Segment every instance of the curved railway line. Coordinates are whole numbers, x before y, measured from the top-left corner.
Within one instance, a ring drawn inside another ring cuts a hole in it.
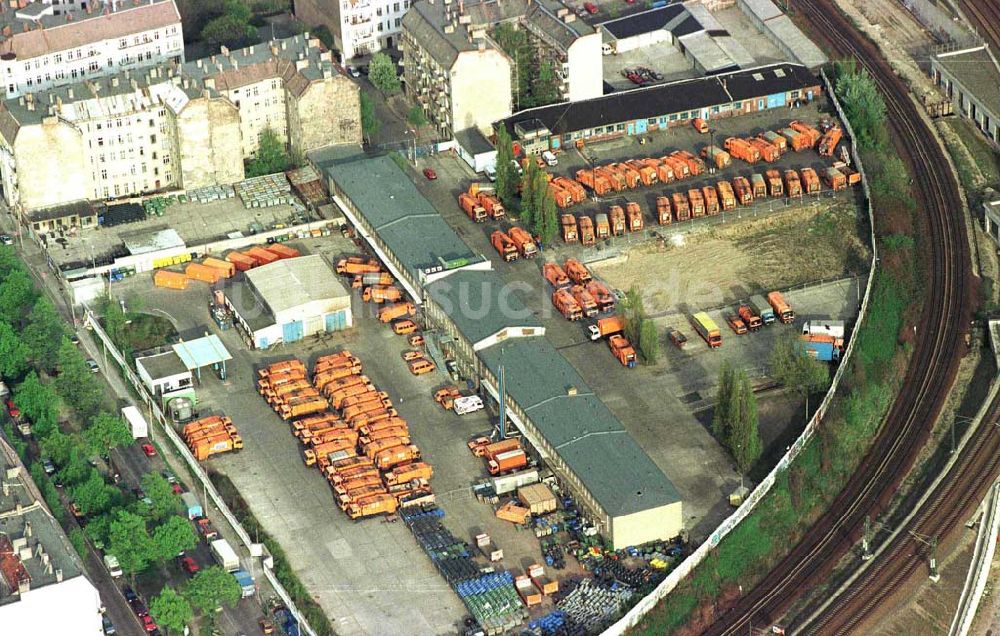
[[[886,504],[908,471],[943,406],[952,385],[962,353],[962,335],[971,315],[969,285],[969,249],[959,187],[950,170],[942,149],[926,140],[934,138],[900,79],[891,70],[874,45],[859,34],[831,0],[799,0],[794,5],[829,43],[829,50],[858,59],[874,78],[886,101],[890,125],[901,156],[913,174],[918,206],[924,213],[923,249],[927,253],[924,308],[918,327],[916,346],[900,391],[868,456],[832,505],[794,549],[766,578],[704,632],[713,635],[747,633],[749,627],[774,621],[806,589],[821,582],[844,553],[854,545],[866,515],[872,515]],[[944,520],[946,516],[940,509],[930,515]],[[966,481],[966,490],[976,490]]]
[[[978,31],[979,35],[988,40],[995,55],[1000,55],[1000,4],[993,0],[963,0],[959,3],[964,14]]]

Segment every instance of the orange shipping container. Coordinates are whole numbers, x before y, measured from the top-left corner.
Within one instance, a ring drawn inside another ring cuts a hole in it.
[[[166,270],[157,270],[153,276],[155,286],[170,289],[183,290],[187,288],[189,283],[189,279],[185,274]]]
[[[276,244],[267,245],[266,250],[275,254],[281,258],[295,258],[300,256],[300,252],[295,249],[279,243],[274,243]]]
[[[229,278],[235,274],[236,269],[235,265],[231,262],[210,257],[206,257],[203,262],[203,265],[214,268],[219,270],[220,276],[224,278]]]
[[[257,266],[256,260],[242,253],[233,251],[226,256],[226,260],[234,264],[237,270],[242,271],[246,271]]]
[[[220,277],[219,270],[215,268],[196,263],[189,263],[185,269],[185,273],[188,278],[212,284],[217,283]]]
[[[258,265],[265,265],[279,260],[279,258],[276,254],[269,252],[264,248],[255,246],[246,251],[246,255],[254,259]]]

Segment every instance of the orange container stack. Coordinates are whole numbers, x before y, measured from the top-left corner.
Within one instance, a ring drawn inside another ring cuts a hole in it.
[[[276,255],[282,259],[300,257],[300,252],[296,249],[279,243],[275,243],[266,246],[266,250]]]
[[[246,251],[245,254],[254,260],[259,265],[264,265],[272,263],[279,260],[279,256],[261,247],[255,246]]]
[[[197,280],[211,284],[217,283],[221,276],[219,269],[201,264],[195,263],[189,263],[185,269],[185,275],[192,280]]]
[[[155,287],[179,290],[183,290],[187,288],[190,280],[185,274],[166,270],[157,270],[154,274],[153,278]]]
[[[257,266],[257,261],[246,254],[234,251],[229,253],[226,257],[226,260],[232,263],[238,271],[246,271]]]
[[[235,275],[236,267],[232,262],[218,259],[211,257],[206,257],[203,262],[203,265],[219,270],[219,276],[223,278],[229,278]]]

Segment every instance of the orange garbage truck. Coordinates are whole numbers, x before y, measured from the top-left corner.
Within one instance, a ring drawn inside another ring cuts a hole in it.
[[[378,318],[381,323],[389,323],[396,319],[415,315],[415,308],[413,304],[409,302],[404,302],[385,306],[379,311]]]

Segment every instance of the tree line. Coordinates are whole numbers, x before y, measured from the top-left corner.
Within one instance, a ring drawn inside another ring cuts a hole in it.
[[[10,246],[0,248],[0,374],[11,390],[11,401],[20,411],[20,417],[30,422],[30,431],[37,444],[34,449],[14,433],[11,422],[4,420],[3,431],[27,467],[54,516],[68,529],[68,517],[56,487],[63,487],[85,527],[69,529],[70,541],[83,558],[86,553],[86,538],[117,557],[122,570],[131,577],[175,558],[178,553],[194,548],[199,541],[190,522],[181,515],[182,503],[164,476],[151,471],[142,477],[143,498],[116,485],[107,473],[98,469],[97,457],[104,459],[113,472],[112,450],[133,444],[132,432],[121,417],[109,410],[101,382],[90,370],[80,349],[71,341],[64,324],[51,302],[39,293],[25,267]],[[207,614],[221,602],[233,604],[241,597],[239,583],[221,568],[209,568],[197,574],[179,594],[168,587],[150,603],[153,616],[165,628],[180,631],[192,619],[194,609]],[[47,457],[56,469],[50,479],[40,460]],[[125,328],[112,317],[108,328],[117,332]]]

